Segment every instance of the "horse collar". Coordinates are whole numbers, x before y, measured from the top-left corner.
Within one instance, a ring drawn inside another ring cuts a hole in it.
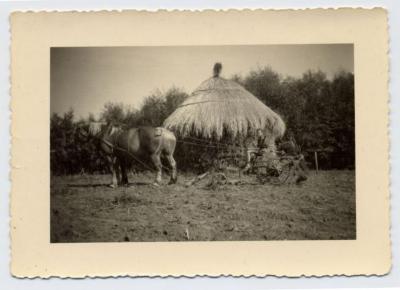
[[[114,145],[110,142],[106,140],[103,138],[101,138],[101,141],[112,148],[113,149],[114,149]]]

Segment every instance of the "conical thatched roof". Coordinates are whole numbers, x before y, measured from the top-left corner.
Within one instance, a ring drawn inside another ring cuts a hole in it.
[[[266,128],[272,140],[281,137],[285,131],[285,124],[279,115],[273,111],[243,87],[237,83],[233,81],[225,79],[219,76],[219,72],[221,68],[220,64],[216,64],[214,68],[214,76],[204,81],[164,122],[164,127],[168,128],[183,137],[193,134],[207,138],[215,137],[219,140],[225,133],[233,137],[245,137],[253,133],[258,129],[262,129]]]

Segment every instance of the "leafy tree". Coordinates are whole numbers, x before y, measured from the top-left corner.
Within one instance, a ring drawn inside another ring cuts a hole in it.
[[[129,127],[137,127],[140,122],[140,111],[136,109],[130,107],[126,109],[123,123],[125,124]]]
[[[123,103],[119,103],[107,102],[104,106],[104,107],[100,115],[100,120],[110,123],[123,123],[125,118],[125,110],[124,105]]]
[[[149,96],[145,99],[143,105],[141,109],[140,125],[153,126],[160,126],[165,118],[166,114],[165,107],[165,98],[160,92],[156,92],[156,93]]]
[[[74,113],[72,109],[71,109],[61,117],[56,114],[53,114],[50,121],[50,140],[51,168],[55,171],[61,171],[65,174],[71,173],[76,165],[77,161],[75,158],[70,158],[73,154],[75,149],[74,134],[75,134]]]
[[[243,83],[245,88],[250,91],[253,95],[257,96],[262,102],[266,104],[272,109],[277,111],[280,113],[279,109],[283,107],[282,100],[281,80],[280,76],[269,67],[260,67],[255,70],[251,71],[248,76],[245,77]]]
[[[180,89],[175,87],[170,88],[165,94],[165,111],[166,117],[167,117],[175,111],[177,107],[183,103],[185,99],[189,96],[187,93]]]
[[[164,94],[160,91],[157,91],[145,99],[140,111],[140,125],[157,126],[161,126],[165,119],[189,96],[184,92],[177,88],[173,87]]]
[[[231,78],[241,84],[268,106],[280,114],[285,121],[288,129],[286,136],[293,135],[308,160],[312,162],[314,151],[318,151],[320,167],[325,169],[338,168],[355,168],[354,74],[340,70],[332,79],[328,79],[322,71],[307,71],[299,78],[287,77],[283,78],[269,67],[260,67],[243,76],[235,75]],[[108,170],[104,159],[97,147],[98,140],[86,138],[79,133],[79,128],[87,125],[89,121],[97,121],[92,113],[76,122],[73,109],[62,115],[52,114],[50,122],[51,172],[55,174],[74,174],[84,171],[89,173],[98,172],[104,172]],[[142,106],[137,109],[122,103],[106,103],[99,115],[99,120],[121,124],[125,124],[130,127],[145,126],[161,126],[164,121],[189,95],[179,88],[173,87],[165,92],[157,91],[145,98]],[[196,146],[184,146],[178,142],[176,158],[180,169],[195,170],[202,170],[202,154],[210,154],[209,149]]]
[[[244,79],[237,75],[232,77],[244,86],[264,103],[280,114],[285,121],[288,129],[288,133],[293,134],[309,161],[313,157],[314,151],[319,151],[321,168],[354,168],[354,77],[352,73],[344,72],[338,72],[332,80],[327,79],[326,75],[320,71],[306,71],[301,78],[295,78],[289,77],[283,78],[268,67],[252,70]]]

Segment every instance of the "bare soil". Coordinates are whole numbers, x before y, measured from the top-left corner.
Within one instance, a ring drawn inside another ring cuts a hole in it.
[[[317,173],[310,172],[308,180],[300,185],[262,185],[255,182],[254,176],[246,176],[245,180],[250,184],[240,185],[226,185],[215,190],[207,189],[205,180],[189,188],[184,185],[193,175],[179,176],[178,184],[156,187],[152,185],[153,175],[149,173],[144,173],[130,177],[131,186],[114,189],[107,187],[111,177],[107,175],[73,176],[51,177],[51,242],[99,242],[156,241],[228,241],[251,240],[305,240],[356,239],[355,188],[355,171],[321,171]]]

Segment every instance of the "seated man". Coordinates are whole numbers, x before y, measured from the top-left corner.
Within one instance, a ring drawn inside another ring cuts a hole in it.
[[[294,156],[299,154],[300,152],[300,151],[292,134],[290,134],[288,140],[286,141],[282,141],[278,146],[278,150],[279,150],[281,155],[289,155]]]
[[[246,165],[243,170],[243,172],[247,172],[251,168],[252,160],[254,160],[254,157],[263,155],[263,156],[272,158],[276,157],[275,151],[275,147],[274,143],[269,142],[270,140],[264,134],[261,129],[257,129],[255,135],[249,137],[245,140],[246,152]]]

